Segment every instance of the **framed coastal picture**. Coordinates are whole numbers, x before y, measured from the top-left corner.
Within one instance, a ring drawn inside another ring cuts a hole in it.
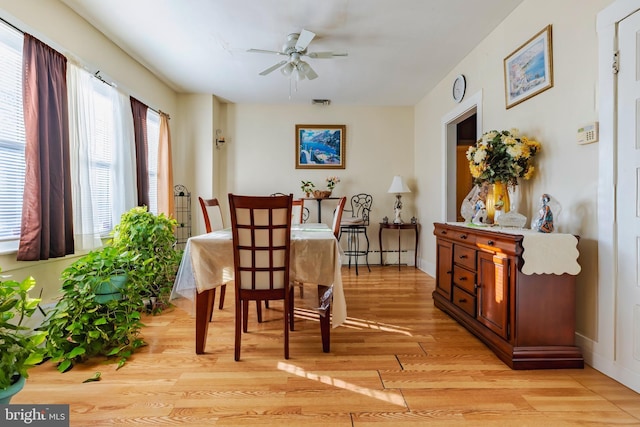
[[[346,125],[296,125],[296,169],[344,169],[346,157],[345,153],[346,147]]]
[[[542,30],[504,59],[505,93],[506,108],[508,109],[552,87],[553,83],[552,42],[552,27],[549,25]]]

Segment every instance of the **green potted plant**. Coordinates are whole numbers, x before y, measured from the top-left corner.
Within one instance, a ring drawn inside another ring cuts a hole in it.
[[[136,263],[136,275],[131,279],[136,281],[144,299],[156,300],[156,304],[153,308],[157,311],[169,305],[169,298],[182,256],[182,251],[175,248],[176,240],[174,231],[178,221],[163,214],[155,215],[148,211],[146,207],[135,207],[122,215],[120,223],[113,230],[110,245],[120,252],[129,252],[138,257],[139,262]]]
[[[141,293],[136,280],[139,257],[131,252],[121,252],[116,248],[108,246],[98,250],[93,251],[80,258],[62,272],[62,297],[45,320],[43,327],[48,333],[46,344],[46,351],[52,362],[58,363],[58,371],[65,372],[75,364],[94,356],[116,357],[120,368],[135,350],[145,344],[139,336],[142,326],[140,310],[142,305]]]
[[[312,193],[315,186],[312,181],[306,181],[302,180],[301,183],[301,189],[304,194],[305,192],[306,197],[310,197],[311,193]]]
[[[12,396],[21,390],[28,376],[27,369],[43,361],[44,349],[41,345],[45,341],[46,331],[35,331],[23,324],[34,312],[41,299],[29,298],[29,291],[34,287],[36,282],[31,276],[20,282],[10,280],[0,281],[0,404],[8,404]]]

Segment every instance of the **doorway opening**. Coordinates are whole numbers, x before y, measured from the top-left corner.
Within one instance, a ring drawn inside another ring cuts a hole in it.
[[[460,207],[464,198],[469,194],[473,187],[473,178],[469,169],[469,163],[467,159],[466,154],[470,146],[474,145],[479,136],[476,134],[477,128],[477,116],[474,112],[471,116],[456,124],[457,128],[456,135],[456,207]],[[465,221],[461,214],[460,209],[456,209],[456,220],[460,222]]]
[[[446,174],[445,187],[443,193],[443,217],[446,222],[463,221],[460,212],[461,201],[471,190],[473,184],[466,157],[466,152],[469,146],[475,143],[482,131],[482,91],[472,96],[443,118],[442,122],[444,129],[444,162]]]

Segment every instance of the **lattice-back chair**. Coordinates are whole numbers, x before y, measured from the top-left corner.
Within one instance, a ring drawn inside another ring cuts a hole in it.
[[[348,238],[347,245],[347,249],[344,253],[348,256],[348,264],[350,269],[352,257],[355,259],[355,263],[356,275],[358,275],[358,258],[364,255],[368,270],[371,271],[368,261],[369,245],[369,241],[367,233],[367,229],[369,225],[369,220],[373,199],[371,195],[364,193],[360,193],[351,197],[350,204],[351,209],[344,209],[344,213],[341,220],[339,240],[345,232]],[[365,239],[366,243],[366,247],[361,248],[360,238],[361,234]]]
[[[244,196],[229,194],[229,201],[232,225],[235,283],[235,352],[234,357],[237,362],[240,358],[241,340],[242,331],[247,332],[248,301],[256,301],[283,300],[284,334],[284,358],[289,359],[289,324],[293,319],[293,296],[289,281],[291,235],[291,225],[292,195],[284,196]]]
[[[205,224],[205,229],[207,233],[218,230],[223,229],[224,225],[221,208],[217,198],[209,199],[203,199],[202,197],[198,197],[199,202],[201,207]],[[220,292],[219,309],[223,309],[226,291],[226,284],[220,285]],[[216,288],[213,288],[212,293],[213,294],[211,299],[212,303],[215,299]],[[211,310],[211,317],[213,314],[213,310]]]

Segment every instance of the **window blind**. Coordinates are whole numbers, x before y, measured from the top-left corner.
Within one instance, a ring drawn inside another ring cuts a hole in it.
[[[25,172],[25,133],[22,103],[22,56],[23,34],[11,27],[0,21],[0,241],[16,240],[20,234],[22,206]]]

